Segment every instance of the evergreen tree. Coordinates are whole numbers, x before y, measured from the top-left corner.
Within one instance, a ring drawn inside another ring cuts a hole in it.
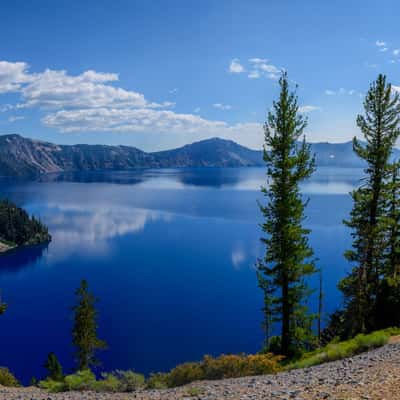
[[[4,314],[7,308],[7,304],[2,302],[1,293],[1,288],[0,290],[0,315]]]
[[[366,143],[353,139],[353,147],[356,154],[366,162],[365,176],[360,187],[352,192],[354,205],[349,220],[344,223],[351,228],[353,241],[352,249],[345,253],[346,258],[353,263],[353,268],[349,275],[339,283],[339,287],[345,296],[345,315],[346,323],[350,328],[350,334],[370,331],[377,328],[380,310],[378,306],[382,301],[381,280],[385,270],[388,242],[387,238],[388,226],[388,201],[390,197],[390,187],[389,183],[391,172],[390,157],[395,143],[399,135],[399,121],[400,104],[398,94],[393,92],[384,75],[379,75],[376,81],[372,83],[364,102],[365,116],[357,116],[357,125],[361,129]]]
[[[307,122],[299,112],[296,94],[289,91],[288,76],[284,72],[279,80],[280,90],[279,100],[273,103],[273,111],[269,112],[264,128],[265,134],[264,159],[267,167],[268,187],[262,187],[262,193],[267,197],[267,205],[259,205],[265,219],[261,226],[266,235],[260,240],[266,245],[266,253],[263,259],[258,260],[257,273],[260,287],[264,293],[264,322],[267,333],[267,339],[272,326],[280,323],[280,353],[289,357],[295,355],[314,339],[311,328],[313,316],[309,315],[306,303],[311,291],[306,282],[308,277],[316,272],[313,258],[313,252],[308,243],[308,235],[310,231],[302,226],[304,219],[304,210],[307,202],[303,201],[298,185],[312,174],[315,168],[315,161],[305,140],[299,143]]]
[[[80,286],[76,291],[77,303],[73,308],[74,314],[74,323],[72,333],[73,343],[77,350],[77,366],[78,370],[84,370],[98,364],[98,362],[95,357],[95,351],[106,348],[106,342],[97,338],[97,322],[98,314],[95,306],[98,300],[88,291],[88,284],[86,280],[82,280]]]
[[[52,351],[51,353],[49,353],[46,361],[44,365],[48,372],[48,376],[47,377],[51,379],[56,381],[60,381],[63,380],[64,375],[63,374],[62,367],[56,356]]]
[[[378,298],[379,302],[377,306],[379,318],[377,322],[379,327],[400,326],[400,173],[400,163],[396,162],[391,167],[391,174],[390,181],[388,185],[388,197],[389,195],[387,222],[388,229],[387,236],[388,243],[387,254],[385,258],[385,267],[382,275],[380,293]]]

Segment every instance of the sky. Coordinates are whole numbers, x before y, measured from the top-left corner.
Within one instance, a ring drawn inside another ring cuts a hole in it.
[[[282,70],[287,70],[292,87],[298,84],[300,111],[306,115],[309,122],[306,132],[307,141],[345,142],[360,134],[355,122],[357,114],[362,112],[363,98],[371,82],[381,73],[386,73],[395,90],[400,90],[400,32],[399,28],[400,2],[396,0],[338,0],[329,2],[317,0],[246,1],[224,0],[150,0],[42,1],[5,0],[0,3],[0,134],[19,133],[23,136],[62,144],[91,143],[132,145],[147,151],[172,148],[210,137],[227,138],[252,148],[261,148],[263,141],[262,124],[279,90],[277,80]]]

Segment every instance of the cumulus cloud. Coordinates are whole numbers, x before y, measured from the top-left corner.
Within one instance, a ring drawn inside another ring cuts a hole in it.
[[[180,113],[170,110],[176,103],[166,101],[160,102],[150,101],[141,93],[115,86],[119,79],[118,74],[89,70],[73,76],[64,70],[56,70],[48,69],[42,72],[30,73],[28,64],[22,62],[12,63],[4,61],[0,63],[0,92],[14,92],[20,95],[20,103],[3,107],[0,111],[7,111],[14,109],[36,108],[42,111],[41,121],[45,126],[56,129],[62,132],[110,132],[194,134],[199,138],[218,136],[238,141],[254,147],[262,146],[262,133],[261,124],[252,123],[232,124],[222,121],[204,119],[194,113],[190,114]],[[232,106],[215,102],[214,107],[223,110],[228,110]],[[233,60],[232,68],[236,73],[242,70],[238,61]],[[16,121],[15,117],[11,117],[10,122]]]
[[[376,46],[379,47],[386,47],[386,43],[385,41],[377,40],[375,43]]]
[[[231,105],[219,103],[215,103],[214,102],[213,107],[221,110],[229,110],[233,107]]]
[[[278,79],[281,71],[281,69],[270,63],[267,59],[261,58],[251,58],[248,60],[251,67],[248,76],[251,79],[257,79],[261,77],[266,77],[270,79]]]
[[[317,106],[310,105],[307,105],[299,107],[299,112],[302,113],[309,113],[309,112],[321,110],[321,108]]]
[[[149,132],[166,133],[170,132],[179,133],[203,133],[216,134],[221,136],[240,131],[243,132],[247,130],[251,133],[259,129],[261,133],[261,125],[250,123],[230,125],[223,121],[215,121],[204,119],[198,115],[188,114],[181,114],[166,110],[140,109],[119,109],[98,108],[94,109],[63,110],[48,114],[41,121],[48,127],[56,128],[64,132],[95,131],[132,132]]]
[[[351,96],[354,95],[358,94],[360,92],[358,92],[354,89],[352,89],[348,90],[344,88],[340,88],[337,90],[332,90],[328,89],[324,91],[325,95],[332,96],[338,95],[342,95],[346,94]]]
[[[397,56],[400,55],[400,49],[394,49],[393,51],[393,55]]]
[[[229,72],[237,74],[237,73],[241,73],[245,72],[245,68],[240,64],[240,60],[236,58],[232,60],[231,61],[229,67]]]
[[[114,107],[143,107],[147,105],[144,95],[136,92],[126,90],[105,84],[106,82],[118,80],[117,74],[110,74],[98,73],[94,71],[86,71],[80,75],[74,76],[68,75],[66,71],[61,71],[47,70],[42,73],[33,75],[30,83],[22,87],[21,91],[26,107],[38,106],[46,108],[69,108],[90,107],[90,108],[107,106]]]
[[[20,91],[21,85],[27,82],[31,79],[27,74],[28,65],[24,62],[16,62],[0,61],[0,93],[15,92]]]

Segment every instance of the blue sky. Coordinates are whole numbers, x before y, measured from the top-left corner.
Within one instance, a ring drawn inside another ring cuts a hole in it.
[[[300,103],[310,121],[306,132],[308,140],[339,142],[348,140],[359,132],[355,124],[356,114],[362,111],[362,99],[371,81],[381,72],[387,74],[393,85],[400,87],[400,31],[398,27],[399,1],[353,0],[328,2],[315,0],[293,1],[196,1],[192,0],[172,1],[118,1],[29,1],[4,0],[0,5],[0,133],[19,133],[25,136],[60,143],[96,143],[133,145],[146,150],[165,149],[213,136],[228,138],[254,148],[260,148],[263,140],[261,125],[278,91],[276,78],[282,67],[287,70],[292,81],[297,83]]]

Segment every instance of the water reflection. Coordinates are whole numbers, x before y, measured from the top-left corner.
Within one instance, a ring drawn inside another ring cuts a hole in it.
[[[258,290],[254,264],[265,250],[259,240],[261,233],[259,223],[263,220],[255,201],[262,198],[258,188],[265,183],[265,168],[182,169],[73,174],[41,178],[40,182],[0,181],[0,192],[41,218],[49,227],[53,240],[47,249],[25,249],[0,259],[0,286],[7,296],[7,303],[12,304],[12,311],[1,318],[2,341],[8,345],[1,348],[1,361],[27,382],[47,352],[56,351],[67,370],[73,367],[73,361],[70,343],[71,306],[74,291],[82,278],[87,279],[99,299],[100,335],[110,344],[110,350],[101,355],[105,370],[132,369],[146,373],[156,370],[166,370],[181,362],[199,359],[204,354],[218,354],[224,352],[257,352],[264,338],[260,326],[262,318],[262,293]],[[312,229],[310,241],[324,273],[326,285],[325,296],[327,313],[340,302],[335,284],[345,272],[343,253],[350,245],[350,236],[341,223],[351,208],[351,198],[345,193],[359,183],[355,170],[337,169],[320,169],[303,188],[310,196],[305,224]],[[32,309],[44,311],[32,314]]]
[[[46,252],[48,248],[48,244],[41,245],[22,248],[18,250],[10,252],[0,256],[0,275],[6,275],[14,273],[19,272],[25,269],[34,267],[43,256]]]
[[[44,211],[47,216],[46,221],[50,228],[53,237],[51,257],[52,261],[61,259],[77,251],[81,253],[91,254],[95,253],[98,256],[103,256],[110,251],[110,241],[114,238],[141,232],[147,224],[160,219],[165,222],[172,220],[172,215],[152,210],[135,208],[119,205],[112,205],[105,203],[93,203],[84,205],[78,204],[59,204],[47,203],[47,210]]]

